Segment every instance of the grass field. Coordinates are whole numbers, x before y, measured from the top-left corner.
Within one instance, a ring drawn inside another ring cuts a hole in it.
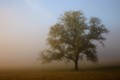
[[[0,71],[0,80],[120,80],[120,69],[111,69],[109,70],[105,69],[99,70],[95,69],[97,70],[82,70],[78,71],[70,70],[45,70],[47,71],[43,70],[16,70]]]

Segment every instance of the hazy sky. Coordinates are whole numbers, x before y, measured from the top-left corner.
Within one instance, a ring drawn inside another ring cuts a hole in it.
[[[120,62],[120,35],[120,0],[0,0],[0,67],[8,67],[8,66],[12,67],[16,66],[17,67],[30,66],[38,64],[36,60],[38,58],[38,54],[40,50],[44,49],[46,45],[46,41],[48,31],[50,26],[54,24],[58,19],[60,15],[61,14],[65,11],[74,10],[79,10],[83,11],[86,17],[89,18],[92,16],[99,17],[105,25],[110,31],[110,34],[106,35],[107,39],[107,41],[105,41],[106,47],[104,47],[98,46],[98,55],[100,63],[116,63]]]

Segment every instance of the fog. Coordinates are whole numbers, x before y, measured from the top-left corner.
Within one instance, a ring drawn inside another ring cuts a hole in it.
[[[46,40],[49,28],[52,25],[58,20],[59,15],[63,13],[65,11],[72,10],[76,7],[72,8],[72,3],[67,7],[65,4],[67,4],[67,2],[65,2],[64,6],[64,7],[59,6],[58,8],[52,9],[54,7],[50,7],[50,8],[48,7],[52,5],[52,1],[50,4],[51,5],[45,6],[49,3],[36,0],[35,1],[29,0],[22,0],[19,2],[16,0],[10,0],[12,1],[6,0],[1,0],[0,3],[0,68],[11,68],[30,67],[43,67],[48,66],[42,64],[37,61],[38,55],[41,50],[46,48]],[[117,2],[116,2],[111,6],[117,5],[116,10],[111,9],[114,11],[111,13],[109,13],[109,11],[104,14],[102,13],[99,15],[98,16],[96,12],[91,13],[87,13],[86,8],[77,8],[77,10],[82,10],[89,18],[89,15],[93,17],[95,13],[95,16],[102,18],[103,23],[105,24],[110,31],[110,33],[106,35],[107,39],[105,42],[105,47],[100,46],[102,45],[98,45],[98,49],[97,47],[98,53],[99,63],[96,65],[110,65],[114,64],[115,65],[119,65],[120,60],[119,56],[120,58],[120,34],[120,26],[120,18],[119,13],[120,15],[120,10],[118,7]],[[91,65],[91,64],[84,61],[79,65]],[[64,63],[57,64],[57,63],[53,65],[59,66],[62,64],[64,65]],[[79,4],[75,3],[73,5],[77,7],[78,5]],[[94,7],[97,6],[98,9],[102,11],[96,4]],[[91,3],[95,0],[91,0],[93,1],[89,4],[93,4],[95,3]],[[109,9],[110,10],[109,8],[105,8],[105,10]],[[63,2],[60,2],[61,4],[65,1],[61,1]],[[91,5],[87,6],[85,7],[90,7]],[[106,5],[108,7],[112,5]],[[68,67],[68,65],[64,66],[66,67]],[[112,2],[108,4],[110,4],[113,2],[111,1]],[[68,8],[69,6],[71,9]],[[51,66],[53,66],[52,65],[48,65]],[[57,10],[60,9],[59,11]],[[110,15],[105,15],[108,14]],[[64,8],[65,6],[65,10]]]
[[[41,23],[36,24],[36,22],[34,20],[39,17],[40,18],[42,17],[37,16],[33,17],[35,18],[30,18],[33,16],[29,16],[32,14],[25,14],[28,12],[23,12],[23,10],[18,10],[11,8],[13,9],[6,7],[8,8],[3,7],[5,8],[0,8],[0,65],[1,65],[0,67],[15,67],[31,66],[35,64],[36,64],[39,51],[45,47],[45,41],[47,33],[48,28],[42,28],[47,25],[42,24],[42,21],[37,21]]]

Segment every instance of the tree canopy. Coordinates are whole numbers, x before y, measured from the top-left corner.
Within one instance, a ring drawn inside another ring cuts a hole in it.
[[[54,61],[54,60],[61,61],[63,60],[68,62],[73,61],[75,64],[75,70],[78,70],[78,61],[82,60],[83,57],[81,56],[85,55],[87,60],[94,62],[96,62],[98,61],[96,47],[97,47],[94,41],[99,41],[100,43],[100,44],[104,45],[103,42],[106,39],[103,34],[109,32],[102,23],[100,19],[96,17],[92,17],[89,19],[87,19],[81,11],[67,11],[61,16],[60,17],[57,23],[50,27],[48,36],[47,41],[49,45],[49,48],[42,51],[40,57],[40,58],[44,63]]]

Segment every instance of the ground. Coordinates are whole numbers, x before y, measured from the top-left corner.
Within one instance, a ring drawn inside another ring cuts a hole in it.
[[[100,70],[82,70],[78,71],[70,70],[12,70],[0,71],[0,80],[120,80],[120,69],[118,70],[119,69],[112,70],[114,69],[109,70],[104,69]]]

